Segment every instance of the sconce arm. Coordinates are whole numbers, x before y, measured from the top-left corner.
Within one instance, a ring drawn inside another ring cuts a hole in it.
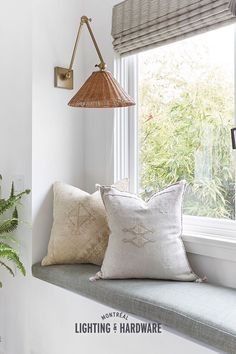
[[[81,19],[80,24],[77,35],[75,43],[73,50],[69,68],[68,71],[69,72],[65,75],[69,78],[70,77],[70,73],[72,69],[76,53],[79,41],[82,28],[84,24],[86,24],[95,48],[97,53],[100,60],[100,64],[95,65],[101,69],[99,70],[104,70],[106,69],[106,65],[104,61],[101,53],[95,38],[90,25],[89,22],[91,22],[91,18],[90,20],[87,16],[82,16]]]
[[[93,33],[91,27],[89,23],[90,20],[91,22],[91,19],[86,18],[85,21],[86,24],[92,40],[96,50],[99,58],[100,60],[100,64],[94,65],[100,68],[100,70],[105,70],[106,68],[106,63],[105,63],[99,48]],[[84,15],[81,20],[85,17]]]
[[[82,16],[80,22],[79,28],[77,33],[76,40],[74,46],[70,63],[69,68],[57,67],[54,68],[54,86],[58,88],[69,89],[73,89],[73,72],[72,68],[74,63],[76,53],[83,25],[86,24],[93,43],[97,53],[100,60],[100,63],[96,65],[100,70],[104,70],[106,69],[106,65],[104,61],[93,33],[89,23],[91,20],[86,16]]]
[[[72,69],[73,65],[77,49],[79,41],[82,28],[83,24],[82,20],[80,23],[80,24],[77,34],[76,39],[73,50],[71,59],[68,71],[69,73]]]

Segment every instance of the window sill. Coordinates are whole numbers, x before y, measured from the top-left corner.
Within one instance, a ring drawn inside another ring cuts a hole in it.
[[[182,236],[186,249],[188,253],[196,254],[210,257],[236,262],[236,238],[234,241],[232,238],[228,237],[208,235],[201,235],[197,233],[184,233]]]

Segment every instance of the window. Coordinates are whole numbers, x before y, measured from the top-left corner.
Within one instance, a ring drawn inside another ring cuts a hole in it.
[[[132,93],[136,95],[138,104],[136,110],[131,113],[129,124],[129,157],[127,161],[131,178],[136,190],[147,200],[154,192],[181,179],[185,179],[188,183],[184,202],[185,225],[189,229],[194,231],[194,224],[197,230],[202,223],[202,231],[222,234],[222,230],[216,232],[216,229],[235,229],[235,169],[231,143],[230,129],[235,125],[234,116],[235,97],[234,88],[234,24],[165,46],[144,52],[131,57],[122,59],[121,74],[129,73],[128,80]]]

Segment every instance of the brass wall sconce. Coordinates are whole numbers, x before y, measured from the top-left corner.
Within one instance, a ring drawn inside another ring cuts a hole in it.
[[[95,108],[106,108],[125,107],[135,105],[135,103],[131,97],[127,94],[110,72],[106,70],[106,64],[104,61],[96,41],[89,23],[91,20],[86,16],[82,16],[75,43],[70,63],[69,68],[55,67],[54,72],[54,81],[55,87],[73,90],[73,71],[72,69],[82,28],[84,24],[87,26],[89,32],[97,53],[100,60],[100,64],[94,65],[100,69],[92,73],[92,74],[86,81],[67,105],[74,107]]]

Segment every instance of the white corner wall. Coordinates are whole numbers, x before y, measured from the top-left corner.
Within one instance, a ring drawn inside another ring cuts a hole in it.
[[[4,176],[3,191],[4,197],[8,193],[11,181],[19,175],[23,176],[25,187],[33,189],[31,195],[24,199],[24,204],[20,210],[21,218],[30,224],[22,226],[17,235],[21,243],[21,256],[27,268],[27,277],[25,278],[18,274],[14,280],[0,268],[0,278],[5,286],[0,291],[0,354],[26,354],[33,353],[31,342],[35,328],[30,326],[31,321],[38,317],[42,310],[39,306],[30,313],[30,305],[35,295],[35,290],[31,272],[32,259],[38,262],[46,252],[52,220],[52,183],[56,180],[61,180],[79,186],[83,188],[84,180],[83,157],[83,119],[81,111],[70,108],[65,104],[74,93],[53,88],[53,70],[56,65],[66,66],[69,62],[79,21],[82,11],[82,1],[69,0],[53,1],[36,1],[24,0],[20,2],[15,0],[10,0],[1,4],[0,19],[0,44],[1,48],[0,63],[2,70],[1,78],[0,119],[0,173]],[[75,70],[75,88],[83,81],[83,65],[82,56],[78,55],[79,69]],[[45,284],[46,288],[51,286]]]
[[[114,109],[103,109],[91,110],[85,110],[85,165],[85,181],[87,190],[94,191],[94,183],[105,184],[114,183],[113,165],[114,166],[113,140],[114,120]],[[118,0],[103,0],[98,2],[90,0],[84,2],[84,10],[86,15],[92,18],[91,25],[93,29],[99,46],[109,71],[113,72],[115,56],[112,45],[111,27],[112,15],[112,9],[115,4],[121,2]],[[86,77],[88,77],[94,69],[94,65],[100,62],[93,47],[88,33],[85,30],[84,37],[85,42],[84,51],[84,55],[86,59],[86,65],[84,68]]]
[[[99,316],[110,309],[106,307],[34,278],[30,274],[31,263],[41,260],[46,252],[52,221],[52,183],[56,180],[61,180],[92,191],[95,183],[109,183],[113,181],[113,110],[80,110],[71,108],[66,105],[73,92],[53,88],[53,69],[55,65],[66,66],[69,62],[72,48],[81,15],[86,15],[93,18],[92,25],[99,45],[110,70],[113,71],[113,62],[114,56],[110,32],[112,6],[119,1],[111,0],[50,0],[46,1],[34,0],[7,0],[2,5],[0,15],[0,62],[2,70],[2,85],[0,101],[0,171],[4,176],[4,194],[15,175],[24,175],[25,187],[32,187],[31,197],[27,197],[21,210],[22,219],[32,223],[32,230],[24,225],[18,236],[22,244],[21,253],[27,267],[28,275],[25,279],[19,275],[14,280],[2,272],[0,276],[4,283],[4,287],[0,292],[0,335],[3,341],[0,345],[0,354],[79,354],[92,354],[125,353],[128,349],[129,353],[142,354],[147,351],[154,353],[156,347],[164,354],[181,353],[206,354],[212,351],[166,331],[161,337],[149,336],[129,336],[124,337],[90,336],[80,337],[74,334],[74,323],[82,321],[99,321]],[[84,29],[75,65],[75,88],[90,74],[97,61],[97,56],[87,32]],[[197,267],[199,262],[194,258]]]
[[[83,62],[82,49],[77,54],[74,73],[75,81],[73,91],[54,88],[54,66],[68,67],[82,10],[82,0],[53,0],[47,1],[34,0],[33,5],[32,23],[33,43],[32,53],[33,67],[33,77],[32,98],[33,102],[32,159],[33,199],[33,262],[40,261],[46,252],[52,221],[52,184],[58,180],[84,188],[84,154],[83,111],[67,106],[67,103],[83,80]]]
[[[31,189],[31,153],[32,149],[31,144],[31,0],[18,1],[9,0],[1,3],[0,20],[0,62],[1,72],[0,117],[0,172],[3,176],[4,180],[3,187],[3,194],[5,198],[8,194],[11,182],[18,175],[24,176],[24,185]],[[0,353],[17,354],[27,353],[29,346],[29,333],[26,329],[26,319],[28,314],[29,292],[29,277],[18,276],[14,279],[0,268],[0,278],[4,285],[3,289],[0,289],[0,335],[2,339],[0,346]],[[22,244],[20,251],[29,275],[31,262],[31,229],[26,225],[21,227],[16,235]],[[19,208],[19,215],[25,220],[31,223],[31,195],[24,199],[24,207]]]

